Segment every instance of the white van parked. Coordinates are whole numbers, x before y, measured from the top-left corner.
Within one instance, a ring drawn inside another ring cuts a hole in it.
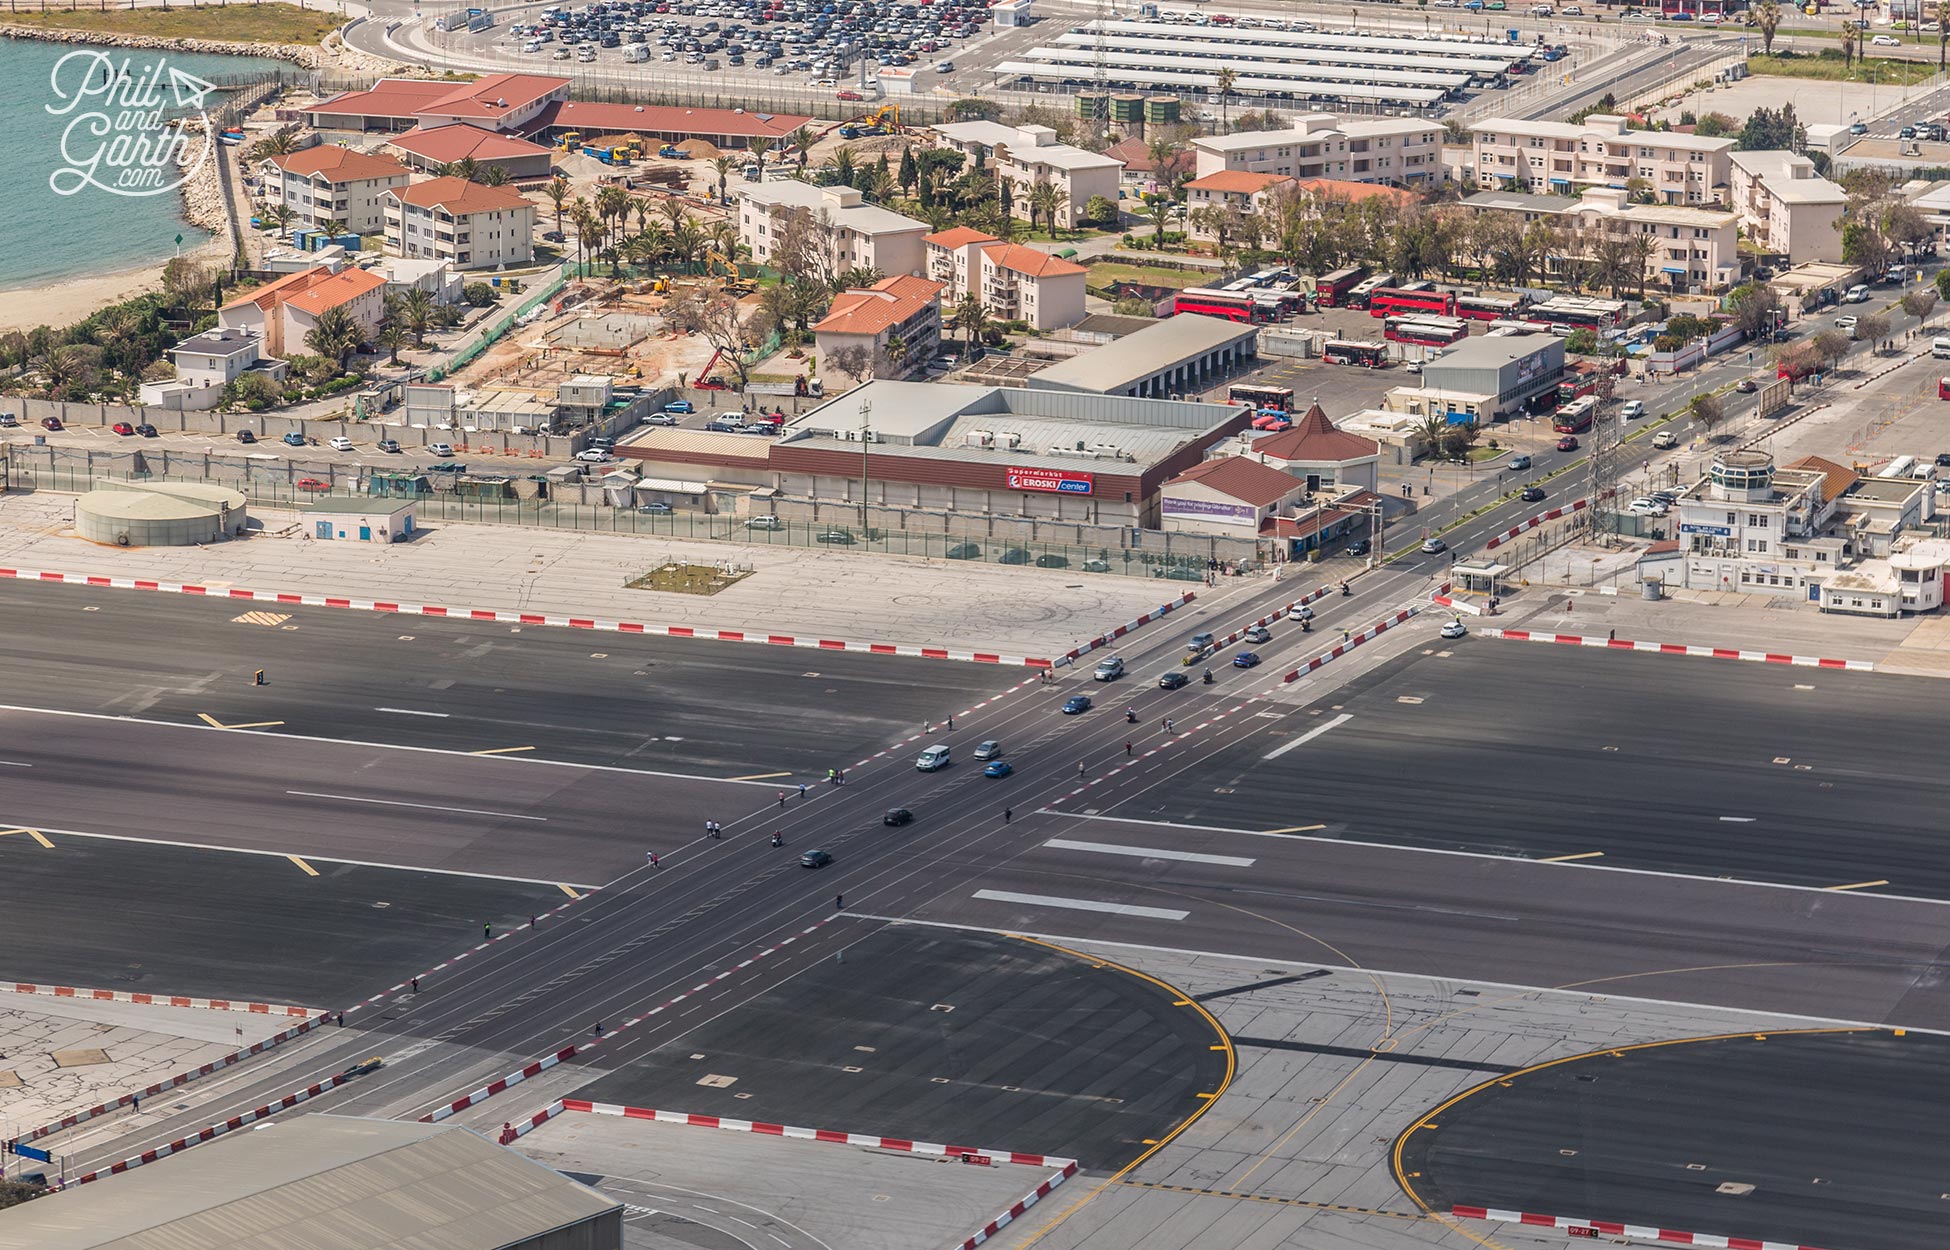
[[[531,38],[524,41],[521,48],[522,52],[526,54],[531,54],[539,52],[542,47],[542,41],[537,38]]]
[[[639,63],[647,61],[650,55],[650,50],[647,44],[641,43],[635,43],[624,47],[622,60],[627,63]]]
[[[1938,336],[1933,339],[1932,346],[1932,356],[1939,359],[1950,358],[1950,337]]]

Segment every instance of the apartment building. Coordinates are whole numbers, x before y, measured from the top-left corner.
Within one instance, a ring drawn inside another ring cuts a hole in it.
[[[386,193],[386,234],[388,251],[406,258],[448,261],[457,272],[532,262],[536,206],[512,188],[485,186],[454,177],[441,177]]]
[[[1192,142],[1199,179],[1227,170],[1282,175],[1296,179],[1325,179],[1410,186],[1441,181],[1443,126],[1430,120],[1414,118],[1355,120],[1322,113],[1297,116],[1291,129],[1199,137]]]
[[[1624,189],[1588,188],[1578,198],[1504,191],[1476,193],[1461,202],[1467,210],[1508,214],[1527,224],[1544,221],[1561,231],[1561,243],[1546,263],[1546,275],[1554,280],[1564,274],[1567,256],[1590,260],[1604,235],[1624,236],[1643,235],[1650,241],[1644,260],[1648,288],[1681,294],[1725,288],[1738,281],[1743,267],[1738,249],[1740,216],[1732,210],[1664,204],[1632,204]]]
[[[844,291],[835,297],[826,316],[812,327],[821,367],[831,372],[835,353],[854,347],[864,350],[872,378],[905,379],[919,370],[936,354],[941,340],[943,283],[909,275],[887,277],[867,288]]]
[[[1097,195],[1116,202],[1123,163],[1111,155],[1094,153],[1057,141],[1054,129],[1034,124],[1018,128],[987,121],[939,124],[930,128],[935,146],[959,151],[969,158],[971,167],[978,159],[1012,184],[1012,216],[1028,221],[1033,188],[1038,184],[1051,183],[1064,197],[1056,212],[1057,223],[1065,228],[1076,228],[1087,219],[1087,205]]]
[[[269,204],[287,206],[295,215],[292,227],[319,229],[329,221],[342,222],[347,230],[361,234],[381,232],[385,225],[384,193],[409,184],[411,172],[397,160],[333,145],[321,145],[285,155],[266,158],[257,165],[263,199]]]
[[[1729,202],[1734,138],[1711,138],[1682,133],[1631,130],[1624,116],[1598,114],[1580,124],[1498,118],[1471,125],[1471,154],[1461,170],[1464,182],[1483,188],[1550,194],[1574,194],[1588,186],[1624,188],[1633,179],[1641,180],[1655,199],[1664,204],[1699,205]]]
[[[788,221],[796,215],[810,215],[815,222],[824,252],[822,261],[828,273],[838,275],[857,267],[877,270],[884,275],[921,275],[924,267],[923,237],[929,230],[928,224],[865,202],[860,190],[845,186],[819,187],[803,182],[786,180],[746,185],[739,192],[738,226],[741,243],[756,263],[772,263],[774,247]]]
[[[1287,175],[1236,170],[1222,170],[1200,177],[1186,184],[1188,230],[1193,238],[1212,239],[1217,232],[1207,228],[1194,214],[1201,208],[1235,210],[1242,214],[1258,213],[1269,207],[1271,200],[1285,188],[1296,185],[1295,179]]]
[[[328,309],[342,307],[369,340],[384,318],[384,278],[365,269],[351,268],[336,271],[320,266],[288,275],[239,295],[219,308],[218,329],[238,331],[259,345],[262,357],[281,358],[311,351],[304,338]]]
[[[1847,193],[1837,184],[1818,175],[1810,158],[1786,151],[1736,151],[1731,158],[1731,199],[1749,239],[1767,252],[1786,256],[1790,265],[1812,262],[1839,263],[1842,259],[1842,223],[1848,200]]]
[[[1039,331],[1069,326],[1083,319],[1087,268],[1032,248],[1011,244],[980,231],[963,227],[925,236],[928,276],[944,285],[943,299],[953,304],[974,291],[992,315],[1003,320],[1022,320]]]

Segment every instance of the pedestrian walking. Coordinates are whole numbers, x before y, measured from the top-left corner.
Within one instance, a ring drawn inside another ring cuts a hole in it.
[[[340,1028],[344,1027],[344,1015],[343,1011],[337,1012],[337,1023]]]
[[[1166,734],[1170,734],[1174,732],[1174,728],[1172,720],[1168,718],[1164,722],[1164,726]]]
[[[1086,774],[1085,764],[1083,762],[1079,761],[1077,765],[1077,771],[1079,778],[1083,778]]]
[[[1608,642],[1616,641],[1616,631],[1614,627],[1613,629],[1608,630]]]
[[[594,1023],[593,1033],[595,1037],[600,1038],[603,1032],[603,1023],[599,1020]]]
[[[1134,745],[1131,741],[1127,741],[1126,746],[1126,750],[1127,758],[1132,756]]]
[[[951,732],[954,728],[954,720],[952,714],[947,717],[946,724],[946,728]]]
[[[804,798],[807,790],[805,783],[799,783],[798,788],[798,794],[800,798]]]
[[[139,1112],[141,1096],[139,1092],[131,1095],[131,1108],[132,1112]]]
[[[786,793],[782,790],[778,792],[778,804],[782,810],[786,805],[787,797]]]
[[[1008,824],[1012,821],[1012,808],[1009,807],[1005,807],[1004,816],[1005,825]]]
[[[411,979],[411,988],[412,992],[417,993],[419,992],[419,978],[416,976]]]
[[[491,928],[491,923],[485,921],[483,926],[484,936],[484,940],[491,939],[492,935]]]
[[[835,910],[843,910],[843,894],[836,894],[835,901]]]
[[[654,852],[646,852],[646,857],[647,865],[653,868],[659,867],[659,860],[658,855]]]

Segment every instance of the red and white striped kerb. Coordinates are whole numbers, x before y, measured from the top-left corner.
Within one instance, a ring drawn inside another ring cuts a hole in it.
[[[18,983],[0,983],[0,992],[40,995],[91,1001],[108,1001],[157,1006],[246,1012],[306,1019],[316,1013],[311,1008],[176,996]]]
[[[322,595],[224,588],[131,578],[0,568],[0,578],[102,588],[133,589],[291,606],[310,606],[449,619],[584,629],[596,631],[796,647],[822,650],[929,658],[1019,666],[1050,667],[1051,660],[1002,653],[910,644],[853,641],[786,634],[606,620],[565,615],[451,607]],[[1178,605],[1173,603],[1105,637],[1116,637]]]
[[[1624,1237],[1730,1250],[1818,1250],[1818,1248],[1797,1243],[1696,1233],[1592,1219],[1572,1218],[1470,1206],[1456,1205],[1450,1213],[1459,1218],[1478,1219],[1557,1229],[1590,1236]]]
[[[246,1113],[207,1127],[194,1134],[113,1164],[106,1168],[88,1172],[65,1182],[66,1186],[85,1184],[109,1175],[118,1174],[193,1147],[228,1132],[303,1103],[343,1084],[351,1078],[339,1075],[286,1096],[276,1102],[260,1106]]]
[[[1754,650],[1610,638],[1605,636],[1569,634],[1525,630],[1489,628],[1476,631],[1486,637],[1658,654],[1739,660],[1865,672],[1875,671],[1873,661],[1803,656]]]
[[[1177,599],[1167,603],[1119,627],[1079,645],[1058,658],[1054,663],[1059,664],[1071,661],[1102,647],[1145,625],[1193,602],[1197,596],[1192,592],[1187,592]],[[1053,666],[1049,661],[1029,661],[1038,665]]]
[[[1232,633],[1214,641],[1213,648],[1221,650],[1239,641],[1248,629],[1269,625],[1287,617],[1302,607],[1321,598],[1329,592],[1329,587],[1324,586],[1256,620],[1241,626]]]
[[[1409,608],[1396,613],[1311,660],[1306,664],[1289,672],[1282,677],[1282,683],[1290,683],[1316,670],[1391,629],[1408,621],[1416,612],[1418,608]]]
[[[1573,514],[1588,507],[1589,500],[1579,499],[1566,506],[1553,509],[1534,516],[1499,535],[1490,538],[1485,544],[1485,550],[1492,550],[1528,531],[1554,520]]]

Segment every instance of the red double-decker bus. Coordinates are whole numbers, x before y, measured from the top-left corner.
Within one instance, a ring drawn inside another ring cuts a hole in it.
[[[1363,266],[1355,266],[1336,270],[1315,279],[1315,297],[1318,305],[1324,307],[1344,306],[1348,293],[1368,276],[1368,270]]]
[[[1456,316],[1474,320],[1494,321],[1503,320],[1518,320],[1529,302],[1526,298],[1514,296],[1464,295],[1457,298]]]
[[[1374,368],[1384,367],[1388,360],[1388,349],[1387,344],[1349,340],[1333,340],[1324,345],[1322,355],[1324,362],[1330,364],[1348,364]]]
[[[1386,317],[1417,313],[1445,317],[1453,317],[1457,309],[1457,298],[1453,292],[1428,287],[1420,289],[1396,288],[1382,288],[1372,293],[1369,302],[1370,314],[1376,317]]]
[[[1469,334],[1468,322],[1457,318],[1430,316],[1387,317],[1383,336],[1390,341],[1425,346],[1446,346],[1458,342]]]
[[[1279,300],[1255,295],[1248,291],[1228,291],[1195,288],[1179,291],[1174,298],[1173,314],[1191,313],[1224,318],[1254,324],[1261,324],[1277,319],[1280,311]]]

